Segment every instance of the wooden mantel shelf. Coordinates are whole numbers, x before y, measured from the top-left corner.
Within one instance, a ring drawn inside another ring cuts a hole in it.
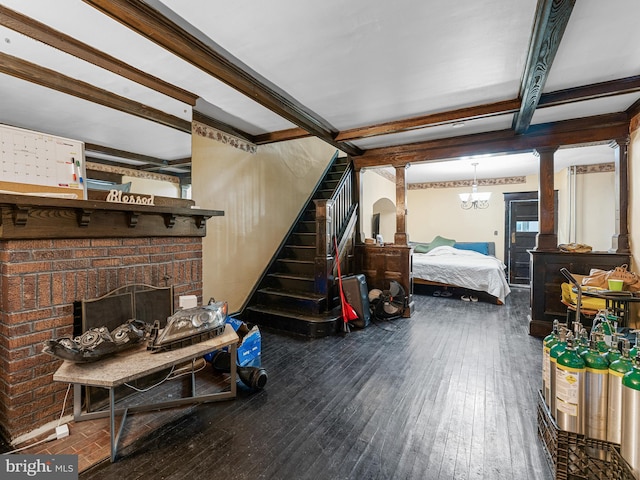
[[[224,215],[224,211],[165,205],[146,205],[115,203],[95,200],[82,200],[55,198],[27,195],[0,194],[0,240],[13,239],[138,237],[170,237],[183,236],[204,237],[206,233],[206,221],[211,217]]]

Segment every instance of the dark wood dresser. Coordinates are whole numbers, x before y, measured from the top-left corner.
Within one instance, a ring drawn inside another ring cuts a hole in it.
[[[395,280],[401,284],[408,296],[408,306],[403,316],[408,318],[414,310],[413,291],[412,254],[412,246],[387,244],[383,246],[364,244],[358,244],[355,248],[355,259],[356,271],[365,275],[369,291],[375,288],[383,290],[388,289],[390,280]]]
[[[539,251],[531,250],[530,254],[531,268],[531,307],[530,336],[543,337],[551,332],[553,319],[565,321],[567,308],[561,301],[561,284],[567,281],[559,271],[563,267],[575,274],[587,275],[592,268],[608,270],[623,264],[629,264],[631,255],[625,254],[602,252],[578,253],[565,253],[558,251]]]

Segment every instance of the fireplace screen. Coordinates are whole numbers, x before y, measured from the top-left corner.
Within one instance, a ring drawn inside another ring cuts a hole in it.
[[[131,284],[114,290],[99,298],[82,300],[75,303],[74,336],[78,336],[92,328],[106,327],[110,331],[134,318],[149,324],[159,321],[162,329],[165,325],[168,317],[173,314],[173,287],[156,287],[144,284]],[[108,395],[105,389],[93,387],[85,387],[85,402],[87,411],[90,412],[107,405]],[[139,380],[133,385],[139,388],[144,388],[155,383],[160,378],[166,377],[166,372],[160,372]],[[116,398],[122,398],[131,393],[130,389],[123,387],[115,390]]]

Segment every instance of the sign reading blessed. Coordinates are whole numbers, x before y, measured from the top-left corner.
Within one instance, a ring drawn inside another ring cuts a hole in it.
[[[154,206],[154,195],[137,195],[123,193],[123,192],[118,190],[112,189],[106,197],[106,201],[112,203],[134,204],[141,205],[147,205]]]

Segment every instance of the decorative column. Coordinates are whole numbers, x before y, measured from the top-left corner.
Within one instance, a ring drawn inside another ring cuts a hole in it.
[[[363,175],[366,169],[361,169],[360,167],[356,167],[354,162],[354,191],[358,197],[353,200],[359,205],[358,217],[359,215],[358,224],[356,231],[355,243],[360,244],[364,242],[362,227],[363,216],[362,213],[362,200],[363,196],[361,175]]]
[[[536,149],[539,156],[539,231],[536,240],[536,245],[535,250],[548,251],[557,250],[557,235],[555,231],[554,181],[554,154],[558,147],[547,147],[545,148]]]
[[[407,211],[406,206],[406,170],[409,165],[404,165],[395,167],[396,181],[396,232],[394,236],[394,245],[408,245],[408,237],[406,231],[406,215]]]
[[[614,140],[611,145],[614,149],[615,153],[614,161],[615,167],[615,231],[612,240],[612,245],[611,252],[622,253],[630,253],[630,249],[628,217],[629,200],[628,151],[629,137],[625,136]]]

